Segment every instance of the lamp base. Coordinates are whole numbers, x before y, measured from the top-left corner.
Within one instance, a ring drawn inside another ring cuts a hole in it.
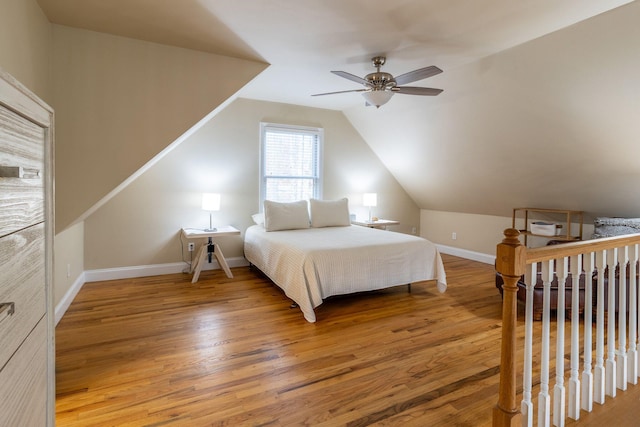
[[[213,232],[217,231],[217,228],[213,227],[212,224],[212,212],[210,212],[210,223],[209,228],[203,230],[206,232]]]

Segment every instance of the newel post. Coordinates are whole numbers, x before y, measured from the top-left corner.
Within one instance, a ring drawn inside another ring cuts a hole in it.
[[[505,237],[501,243],[497,245],[496,260],[496,269],[503,277],[502,339],[501,346],[500,383],[498,402],[493,411],[493,426],[515,426],[521,424],[521,414],[516,402],[516,335],[517,313],[517,282],[525,272],[526,266],[526,247],[521,244],[518,238],[519,234],[518,230],[511,228],[504,231]]]

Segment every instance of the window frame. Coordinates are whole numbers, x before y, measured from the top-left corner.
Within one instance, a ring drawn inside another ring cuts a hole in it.
[[[266,197],[267,181],[268,177],[265,175],[266,167],[266,134],[270,131],[274,131],[285,132],[295,134],[311,134],[315,136],[317,141],[316,159],[315,160],[317,170],[316,175],[313,179],[313,195],[310,197],[321,199],[323,192],[323,146],[324,132],[323,128],[261,122],[260,125],[260,142],[259,193],[259,211],[262,212],[264,201]],[[278,178],[291,179],[302,178],[285,176]]]

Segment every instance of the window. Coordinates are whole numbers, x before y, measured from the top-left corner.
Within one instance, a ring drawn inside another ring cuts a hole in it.
[[[281,202],[289,202],[314,198],[321,198],[321,161],[322,129],[261,123],[261,172],[260,195],[260,209],[262,210],[263,200],[271,200]]]

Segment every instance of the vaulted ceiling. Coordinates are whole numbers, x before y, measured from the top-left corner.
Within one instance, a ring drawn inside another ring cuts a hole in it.
[[[239,92],[242,97],[343,111],[421,208],[488,214],[509,215],[508,208],[521,204],[540,204],[586,210],[596,214],[630,215],[639,207],[618,199],[593,203],[594,195],[583,190],[585,184],[606,197],[607,191],[601,177],[607,177],[608,168],[589,179],[588,159],[581,155],[574,162],[571,157],[578,151],[594,149],[605,141],[601,138],[590,140],[577,150],[575,145],[563,146],[567,139],[576,139],[576,145],[587,131],[605,132],[586,122],[584,129],[566,131],[595,114],[589,109],[583,118],[573,116],[579,112],[585,93],[566,93],[561,85],[575,65],[560,63],[560,77],[552,69],[568,55],[574,55],[572,37],[579,37],[580,28],[555,41],[545,36],[631,2],[627,0],[479,0],[471,2],[462,0],[251,0],[236,1],[220,0],[37,0],[50,21],[58,24],[268,63],[269,67]],[[425,66],[438,65],[445,73],[411,85],[444,88],[444,93],[435,98],[398,95],[378,110],[365,106],[362,97],[356,93],[311,98],[314,93],[359,89],[358,84],[331,74],[329,70],[342,70],[361,76],[373,71],[370,57],[381,54],[388,58],[383,70],[396,75]],[[577,54],[584,53],[590,45],[607,53],[608,47],[600,43],[600,35],[588,30],[587,40],[578,39]],[[638,169],[630,165],[611,185],[637,177]],[[557,104],[553,97],[574,95],[575,99]],[[566,172],[566,165],[579,163],[573,175]],[[604,164],[613,170],[620,159],[616,158]],[[522,168],[539,170],[540,174],[522,174]],[[631,140],[635,130],[616,136]],[[558,113],[572,116],[565,122],[558,121]],[[607,43],[620,35],[602,35]],[[588,58],[577,57],[575,63],[590,63]],[[580,65],[573,78],[582,79]],[[637,16],[639,7],[628,9]],[[607,98],[605,104],[621,101]],[[564,109],[570,103],[577,111]],[[499,113],[508,123],[500,124]],[[535,79],[552,78],[547,83]]]
[[[203,0],[160,1],[150,0],[37,0],[52,23],[64,25],[241,58],[266,61],[271,67],[241,92],[243,97],[339,110],[364,105],[362,98],[355,94],[311,99],[311,94],[331,91],[357,89],[357,85],[330,74],[329,70],[343,70],[361,76],[373,71],[370,58],[382,53],[389,58],[384,70],[395,75],[432,64],[447,70],[526,42],[629,2],[629,0],[512,1],[508,0],[407,0],[397,1],[375,0],[245,0],[241,1]],[[423,86],[439,84],[434,80],[418,83]]]

